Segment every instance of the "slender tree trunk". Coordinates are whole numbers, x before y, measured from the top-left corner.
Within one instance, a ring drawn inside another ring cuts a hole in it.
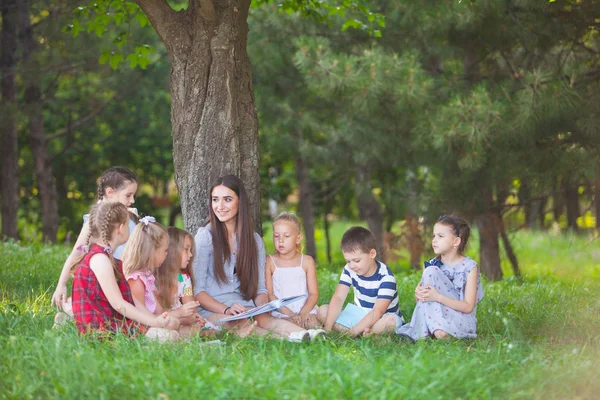
[[[250,0],[204,0],[190,1],[186,10],[176,12],[163,0],[136,0],[147,16],[165,45],[171,60],[170,92],[172,101],[171,114],[175,179],[179,192],[185,228],[192,233],[207,221],[209,206],[209,190],[216,178],[228,174],[234,174],[240,177],[248,193],[256,229],[261,233],[260,192],[258,138],[258,120],[254,103],[251,69],[246,47],[248,29],[247,20]]]
[[[578,231],[577,219],[579,218],[580,214],[579,200],[578,185],[569,180],[565,180],[563,189],[566,208],[567,218],[567,227],[575,231]]]
[[[378,259],[385,261],[386,257],[383,245],[383,211],[381,205],[372,192],[372,188],[369,180],[370,176],[369,169],[365,166],[359,166],[356,173],[356,180],[357,202],[360,218],[366,221],[371,231],[374,235],[376,240]]]
[[[325,202],[324,207],[324,231],[326,243],[326,251],[328,263],[328,265],[331,265],[332,261],[331,252],[331,247],[330,230],[328,218],[330,207],[328,202]]]
[[[421,271],[421,258],[424,251],[424,243],[421,235],[419,223],[417,215],[419,211],[417,206],[419,199],[417,175],[410,169],[407,174],[406,184],[408,193],[408,210],[405,217],[406,227],[407,243],[410,256],[410,266],[416,271]]]
[[[554,186],[552,194],[552,209],[554,221],[557,223],[559,222],[564,210],[564,206],[563,195],[560,189],[560,184],[559,179],[555,179]]]
[[[307,164],[301,151],[297,151],[295,157],[296,174],[299,185],[299,197],[300,213],[302,217],[304,232],[305,253],[316,259],[316,246],[314,232],[313,191],[309,179],[309,172]],[[300,150],[303,140],[303,133],[301,129],[297,129],[297,136]]]
[[[480,243],[480,264],[482,273],[490,280],[498,280],[502,279],[502,271],[500,262],[499,241],[498,243],[499,229],[492,190],[488,183],[483,188],[482,195],[486,212],[478,216],[475,221],[479,231]]]
[[[511,263],[512,268],[515,276],[520,279],[521,277],[521,273],[518,261],[509,238],[506,231],[502,216],[498,212],[497,219],[498,225],[504,248],[508,258]]]
[[[30,23],[30,12],[28,0],[19,1],[22,25],[24,53],[27,59],[27,67],[30,72],[28,73],[24,98],[26,107],[25,108],[29,121],[29,142],[34,161],[34,166],[37,188],[40,196],[42,220],[42,232],[44,241],[56,242],[59,221],[58,210],[58,202],[55,182],[53,176],[51,160],[48,153],[43,114],[43,103],[41,87],[41,76],[39,72],[39,64],[36,59],[37,46]]]
[[[17,215],[19,204],[18,136],[16,115],[17,111],[17,98],[15,68],[16,61],[17,39],[18,16],[16,0],[2,0],[1,4],[2,12],[2,24],[0,66],[2,99],[0,116],[3,122],[0,124],[2,161],[1,165],[0,190],[2,229],[1,236],[18,239],[17,220]]]
[[[533,226],[532,228],[532,214],[535,221],[535,214],[534,215],[531,199],[531,193],[529,185],[525,179],[521,177],[521,184],[518,191],[519,201],[522,205],[525,219],[525,224],[529,229],[533,229],[535,225],[534,221]]]
[[[538,211],[538,223],[541,230],[546,230],[546,225],[545,221],[546,215],[546,206],[548,202],[548,198],[549,197],[545,196],[540,200],[540,205]]]
[[[407,241],[410,257],[410,264],[412,268],[416,271],[421,271],[421,257],[424,251],[424,246],[423,239],[419,227],[419,223],[418,219],[409,211],[406,216],[407,237]]]

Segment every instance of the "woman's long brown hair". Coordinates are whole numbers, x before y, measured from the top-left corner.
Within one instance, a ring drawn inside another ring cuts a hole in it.
[[[212,208],[212,192],[215,187],[222,185],[234,191],[238,197],[238,211],[236,217],[236,235],[238,247],[235,269],[240,283],[240,291],[245,300],[253,299],[256,295],[258,288],[258,253],[255,239],[249,199],[242,181],[234,175],[227,175],[217,179],[209,192],[209,209],[213,249],[213,262],[214,274],[218,284],[225,283],[227,279],[223,265],[231,260],[231,249],[229,248],[227,228],[216,216]]]

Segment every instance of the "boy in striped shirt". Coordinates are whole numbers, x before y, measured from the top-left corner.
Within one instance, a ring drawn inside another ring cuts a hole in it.
[[[397,287],[395,277],[386,265],[376,260],[376,244],[374,236],[369,230],[362,227],[352,227],[344,233],[341,243],[342,252],[347,263],[342,273],[337,287],[329,305],[324,305],[319,308],[317,317],[327,331],[335,330],[341,332],[345,332],[353,336],[387,333],[392,333],[404,323],[398,304]],[[351,286],[354,290],[354,304],[349,304],[342,312],[342,308]]]

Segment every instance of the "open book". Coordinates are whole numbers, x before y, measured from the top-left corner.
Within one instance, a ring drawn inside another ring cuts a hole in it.
[[[217,323],[221,323],[253,317],[265,313],[272,312],[297,301],[307,298],[307,294],[302,295],[294,296],[286,298],[281,299],[277,299],[262,305],[245,311],[245,312],[235,315],[218,320]]]

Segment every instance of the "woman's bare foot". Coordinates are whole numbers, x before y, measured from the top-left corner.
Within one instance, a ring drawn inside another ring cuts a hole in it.
[[[248,321],[248,322],[243,324],[243,325],[238,327],[235,331],[237,335],[241,338],[244,338],[252,334],[257,326],[257,321]]]

